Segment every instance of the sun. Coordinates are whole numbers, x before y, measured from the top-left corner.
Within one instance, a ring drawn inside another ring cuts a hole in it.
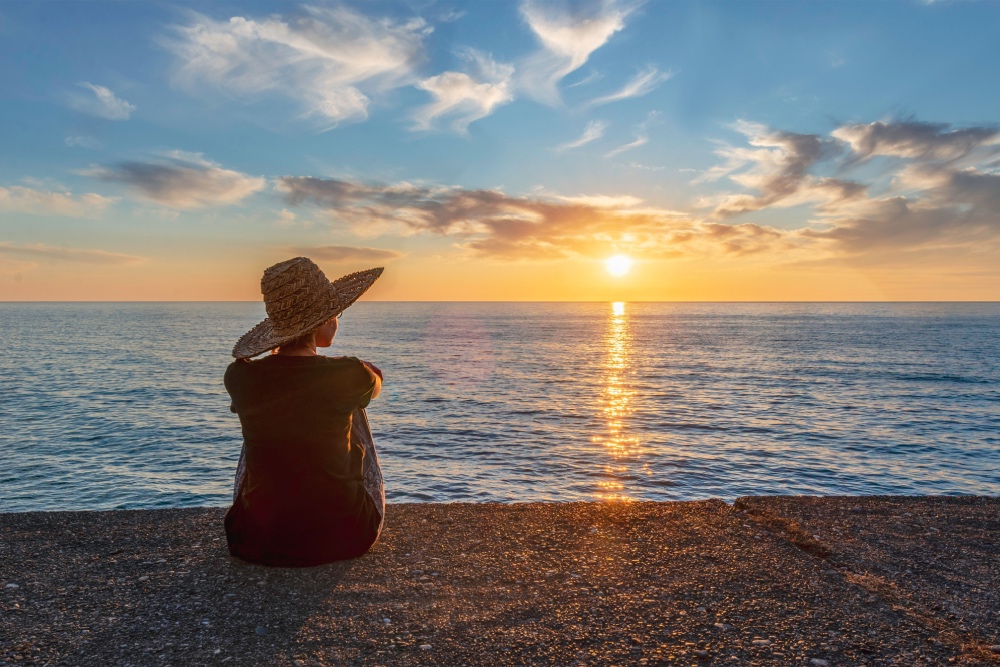
[[[609,258],[605,261],[605,265],[608,272],[613,275],[619,277],[626,275],[632,269],[633,260],[625,255],[616,255]]]

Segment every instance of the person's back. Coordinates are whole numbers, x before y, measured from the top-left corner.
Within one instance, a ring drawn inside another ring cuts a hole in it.
[[[381,389],[381,370],[354,357],[329,357],[317,354],[316,348],[330,346],[337,330],[337,316],[375,280],[382,270],[373,270],[371,278],[348,300],[334,288],[332,301],[323,292],[318,300],[307,288],[300,296],[305,305],[291,308],[300,324],[287,328],[284,337],[274,334],[259,336],[261,327],[272,326],[267,319],[252,330],[234,348],[235,361],[227,369],[224,380],[232,401],[231,410],[239,415],[244,441],[232,507],[226,515],[225,526],[231,554],[252,562],[286,566],[308,566],[361,555],[375,542],[381,525],[382,509],[364,486],[365,446],[352,442],[352,421]],[[262,283],[266,302],[269,290],[288,296],[280,283],[300,283],[295,271],[307,270],[325,279],[318,267],[301,257],[269,268]],[[280,343],[269,356],[251,362],[248,358],[267,350],[276,340]],[[312,328],[317,318],[334,311],[334,315]],[[311,307],[315,312],[302,317],[302,311]]]

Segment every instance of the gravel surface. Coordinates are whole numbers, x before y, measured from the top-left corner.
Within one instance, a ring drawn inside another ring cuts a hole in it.
[[[985,612],[996,592],[996,560],[980,560],[996,536],[997,500],[744,498],[743,512],[718,501],[675,503],[450,504],[390,505],[384,535],[369,554],[357,560],[306,569],[277,569],[249,565],[228,556],[222,529],[223,508],[0,515],[0,664],[133,665],[657,665],[998,665],[987,643],[997,620]],[[893,577],[908,567],[918,590],[909,598]],[[868,584],[865,566],[887,586]]]
[[[755,519],[799,542],[807,550],[836,564],[849,580],[897,606],[970,652],[986,657],[994,653],[1000,658],[1000,498],[970,497],[753,497],[738,500],[736,506],[745,510]]]

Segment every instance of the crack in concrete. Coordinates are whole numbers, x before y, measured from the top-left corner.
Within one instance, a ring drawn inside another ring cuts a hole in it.
[[[776,537],[784,540],[813,557],[829,564],[849,583],[878,598],[893,609],[907,616],[931,632],[937,633],[937,640],[960,651],[959,660],[965,662],[966,658],[1000,665],[1000,657],[988,642],[971,631],[963,631],[954,623],[936,614],[925,605],[909,599],[900,593],[896,583],[873,573],[860,573],[853,570],[847,556],[839,554],[793,519],[752,505],[744,498],[737,498],[732,507],[734,512],[739,512]]]

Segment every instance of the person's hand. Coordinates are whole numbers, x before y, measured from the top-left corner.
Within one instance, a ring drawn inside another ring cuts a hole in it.
[[[371,372],[376,376],[374,385],[371,396],[371,399],[377,398],[381,390],[383,379],[382,371],[372,363],[362,360],[362,364]]]
[[[381,370],[377,366],[370,362],[366,361],[362,361],[363,364],[379,377],[380,380],[384,380],[383,374]]]

